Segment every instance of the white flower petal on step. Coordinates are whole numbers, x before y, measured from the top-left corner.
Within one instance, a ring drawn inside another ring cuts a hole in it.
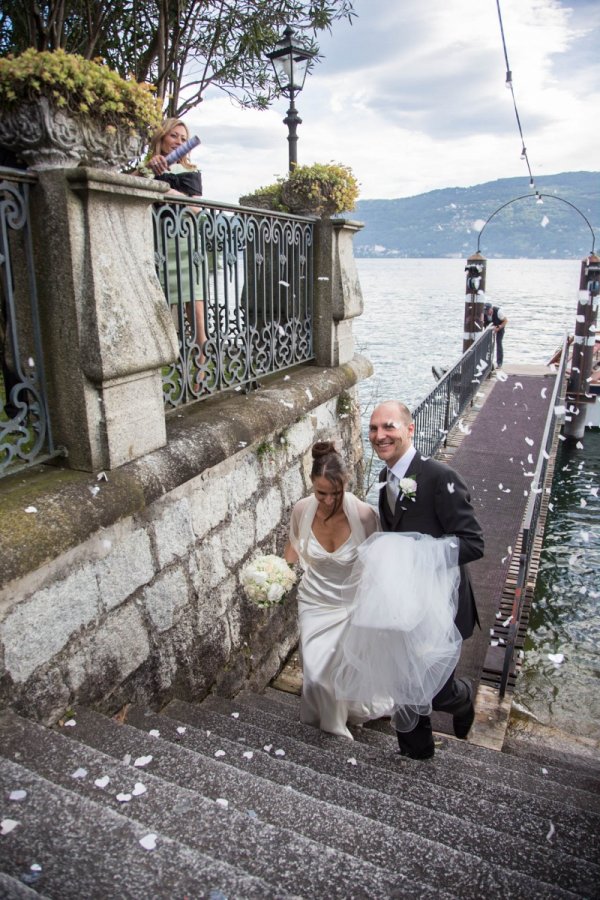
[[[75,727],[76,725],[76,720],[71,718],[72,719],[69,719],[63,723],[63,727]]]
[[[182,735],[186,733],[187,728],[184,726],[178,726],[177,729],[176,728],[178,734]]]
[[[150,851],[154,850],[156,848],[157,840],[157,835],[154,833],[149,833],[142,838],[139,842],[140,844],[145,850]]]
[[[147,789],[143,783],[137,782],[134,787],[132,791],[132,796],[137,797],[135,796],[140,796],[145,793],[146,793]]]
[[[216,798],[215,803],[223,808],[228,808],[229,802],[227,799],[223,798]]]
[[[133,765],[136,767],[144,767],[150,763],[153,759],[152,755],[143,756],[139,757],[134,761]]]
[[[275,751],[275,755],[278,756],[285,756],[285,752],[284,750],[280,748]]]
[[[495,374],[498,381],[504,382],[508,380],[508,375],[504,372],[501,370],[496,370]]]
[[[545,386],[543,389],[542,387],[540,394],[543,399],[546,399],[547,389]]]
[[[126,753],[124,756],[122,761],[124,765],[129,765],[131,762],[132,757],[130,753]]]
[[[77,769],[70,775],[74,779],[82,779],[86,777],[88,773],[86,769],[81,767]]]
[[[109,775],[105,775],[97,779],[96,779],[94,783],[97,788],[103,789],[109,784],[110,780]]]
[[[270,753],[272,749],[273,745],[272,744],[268,744],[263,746],[263,748],[265,752]]]
[[[253,751],[246,751],[243,753],[243,757],[246,759],[250,760],[252,759],[254,754]]]
[[[541,771],[543,775],[547,775],[548,774],[548,770],[542,766]]]
[[[157,729],[152,729],[148,732],[150,736],[156,737],[160,737],[160,731]]]
[[[546,836],[546,841],[551,842],[555,834],[555,829],[554,825],[551,821],[550,824],[550,828]]]
[[[239,718],[240,713],[238,712],[232,712],[231,715],[232,718],[237,719]]]
[[[132,797],[133,796],[129,793],[120,793],[116,795],[116,799],[121,803],[125,803],[131,801]]]
[[[449,482],[448,484],[447,482],[447,489],[450,494],[454,493],[455,491],[455,485],[453,482]]]
[[[347,763],[353,766],[357,766],[357,762],[356,758],[352,757],[351,757],[347,759]]]
[[[583,449],[584,447],[583,443],[580,441],[578,441],[575,446],[576,446],[577,449]]]
[[[525,441],[529,446],[533,446],[534,444],[534,440],[528,437],[525,437]]]
[[[17,826],[21,824],[18,820],[14,820],[9,818],[4,818],[6,819],[0,820],[0,835],[4,835],[8,834],[14,830]]]
[[[520,382],[515,382],[515,384],[513,388],[513,391],[519,389],[523,390],[523,384]]]
[[[23,789],[14,789],[9,795],[9,801],[19,802],[25,799],[27,795],[27,791]]]
[[[513,618],[511,613],[511,615],[502,623],[502,627],[509,627],[507,626],[511,624]]]
[[[548,659],[552,662],[552,664],[558,667],[563,663],[564,659],[564,654],[560,653],[552,654],[552,653],[547,654]]]
[[[587,507],[587,502],[584,498],[580,498],[580,507],[583,508]]]
[[[220,758],[226,755],[226,753],[224,750],[220,749],[216,751],[215,751],[214,755],[216,758]]]
[[[29,506],[23,510],[27,513],[37,513],[38,511],[36,507],[34,506]]]

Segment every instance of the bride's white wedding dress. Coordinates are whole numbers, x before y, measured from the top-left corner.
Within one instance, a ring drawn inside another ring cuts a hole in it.
[[[303,682],[300,712],[301,722],[353,739],[346,723],[356,724],[395,713],[395,724],[404,719],[404,731],[413,728],[419,714],[431,711],[430,701],[457,665],[462,640],[454,624],[458,580],[458,542],[452,538],[434,539],[427,536],[376,532],[377,520],[373,510],[350,494],[344,494],[344,509],[352,531],[349,538],[334,552],[325,551],[311,530],[318,503],[313,496],[299,502],[293,512],[289,538],[305,569],[298,590]]]

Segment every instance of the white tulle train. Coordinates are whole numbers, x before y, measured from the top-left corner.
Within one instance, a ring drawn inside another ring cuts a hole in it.
[[[368,703],[382,695],[392,698],[396,709],[394,723],[397,730],[409,731],[417,724],[418,715],[431,712],[431,700],[454,671],[460,654],[461,637],[454,623],[460,574],[458,563],[458,540],[452,537],[435,539],[427,535],[408,533],[376,533],[361,544],[350,575],[342,587],[342,594],[351,611],[348,625],[343,636],[333,681],[336,699],[354,703]]]

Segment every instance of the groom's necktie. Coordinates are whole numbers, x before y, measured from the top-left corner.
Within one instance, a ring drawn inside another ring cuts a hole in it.
[[[387,483],[386,485],[388,502],[391,510],[395,513],[395,507],[399,492],[399,478],[390,470],[387,474]]]

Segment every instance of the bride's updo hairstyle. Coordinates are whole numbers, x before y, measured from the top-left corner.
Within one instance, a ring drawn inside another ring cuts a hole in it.
[[[328,518],[337,513],[343,503],[343,494],[348,478],[348,474],[344,461],[336,449],[334,443],[330,441],[322,441],[314,444],[312,448],[313,463],[311,473],[311,480],[320,477],[325,477],[339,494]]]

